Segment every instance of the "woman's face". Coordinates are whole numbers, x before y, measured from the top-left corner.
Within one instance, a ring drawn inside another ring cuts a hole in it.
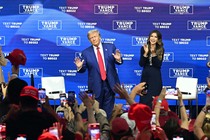
[[[149,40],[151,45],[155,45],[158,41],[158,38],[157,33],[152,33],[150,36]]]

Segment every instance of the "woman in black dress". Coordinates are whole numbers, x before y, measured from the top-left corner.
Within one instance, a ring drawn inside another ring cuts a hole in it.
[[[162,39],[162,34],[157,30],[153,30],[152,33],[151,31],[147,40],[147,44],[141,47],[139,66],[143,67],[141,79],[141,82],[146,82],[147,87],[147,91],[144,95],[142,92],[140,99],[140,102],[149,106],[152,107],[152,104],[153,96],[158,96],[160,93],[162,89],[162,82],[161,69],[164,53],[164,51]]]

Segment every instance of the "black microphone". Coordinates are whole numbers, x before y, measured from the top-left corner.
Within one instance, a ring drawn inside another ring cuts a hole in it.
[[[32,73],[31,75],[31,86],[35,87],[34,86],[34,77]]]
[[[189,92],[181,92],[182,94],[187,95],[191,95],[191,93]]]

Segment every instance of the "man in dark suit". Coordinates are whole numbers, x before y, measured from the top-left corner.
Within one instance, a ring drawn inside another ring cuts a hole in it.
[[[115,64],[119,65],[123,63],[123,60],[122,60],[120,51],[116,48],[114,44],[104,43],[101,42],[101,38],[100,33],[98,30],[90,30],[87,35],[89,40],[92,45],[84,50],[83,52],[82,50],[82,59],[78,58],[75,59],[75,63],[77,67],[77,72],[81,73],[85,72],[87,68],[88,70],[88,89],[93,91],[93,94],[95,94],[95,99],[99,102],[100,106],[100,108],[106,111],[108,119],[111,117],[112,110],[114,106],[115,100],[115,94],[113,90],[112,90],[114,86],[116,83],[120,83],[118,75],[116,69]],[[99,61],[100,63],[100,59],[102,59],[102,66],[100,66]],[[97,58],[100,56],[101,54],[101,58]]]

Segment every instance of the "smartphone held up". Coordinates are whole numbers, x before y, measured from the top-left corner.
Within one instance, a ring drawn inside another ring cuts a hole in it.
[[[185,139],[181,136],[175,136],[174,135],[173,140],[183,140]]]
[[[46,92],[45,88],[39,88],[38,90],[39,100],[42,105],[43,103],[44,105],[46,96]]]
[[[75,102],[76,96],[75,91],[68,91],[68,104],[71,106],[73,106]]]
[[[85,93],[87,93],[88,97],[91,97],[89,98],[93,99],[93,91],[91,90],[86,90]]]
[[[68,102],[67,101],[66,93],[62,93],[58,96],[60,96],[60,105],[62,106],[66,106],[64,105]]]
[[[123,104],[122,108],[123,112],[128,112],[130,108],[130,105],[128,104]]]
[[[16,140],[27,140],[27,139],[26,135],[22,134],[18,134],[18,138],[17,136]]]
[[[58,111],[56,112],[59,117],[61,118],[65,118],[64,113],[64,111]]]
[[[178,95],[177,88],[166,88],[166,94],[169,95]]]
[[[100,140],[100,124],[98,123],[92,123],[88,124],[88,131],[91,138],[91,140]]]
[[[152,117],[150,122],[151,126],[151,128],[154,132],[156,129],[156,112],[153,111],[152,113]]]

